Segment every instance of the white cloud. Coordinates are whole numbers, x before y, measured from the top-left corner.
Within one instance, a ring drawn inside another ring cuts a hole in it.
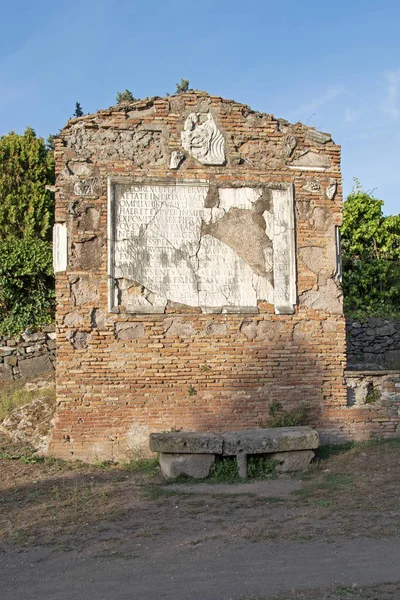
[[[395,71],[389,71],[385,73],[385,77],[387,82],[386,96],[384,99],[382,104],[383,112],[389,116],[393,121],[398,121],[400,117],[400,110],[398,106],[399,102],[400,71],[399,69]]]
[[[315,98],[310,102],[306,104],[302,105],[298,107],[292,111],[292,115],[296,115],[296,119],[300,114],[302,117],[306,116],[310,118],[317,110],[330,102],[339,96],[347,93],[343,86],[338,87],[334,87],[328,88],[324,94]]]

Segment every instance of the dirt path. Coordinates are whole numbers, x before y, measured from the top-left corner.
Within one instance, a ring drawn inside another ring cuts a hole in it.
[[[3,446],[0,453],[0,600],[77,600],[171,599],[178,600],[243,600],[276,597],[281,600],[400,600],[400,441],[393,442],[362,447],[321,461],[309,471],[296,477],[238,485],[182,484],[166,485],[155,464],[137,463],[125,467],[74,465],[49,460],[38,462],[20,449]]]
[[[131,554],[94,556],[87,552],[71,551],[67,552],[46,548],[33,548],[20,552],[7,553],[1,557],[0,564],[2,575],[2,600],[75,600],[82,598],[89,600],[152,600],[159,598],[166,600],[235,600],[260,595],[269,598],[278,593],[296,589],[317,588],[322,590],[332,586],[367,585],[399,580],[400,537],[387,540],[362,539],[331,543],[309,542],[241,543],[232,545],[219,541],[212,541],[196,547],[165,546],[149,549],[142,545],[133,549]]]

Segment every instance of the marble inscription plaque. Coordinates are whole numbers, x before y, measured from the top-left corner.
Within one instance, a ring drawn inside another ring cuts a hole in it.
[[[293,294],[289,292],[291,266],[284,264],[292,258],[289,248],[291,220],[284,215],[293,210],[291,194],[286,191],[271,190],[272,200],[263,200],[263,188],[220,188],[211,208],[205,205],[209,187],[208,182],[134,183],[113,182],[110,188],[110,246],[109,264],[110,282],[110,310],[122,307],[130,313],[164,312],[168,301],[190,307],[199,307],[205,312],[256,312],[259,298],[274,304],[276,298],[279,302],[278,312],[285,302],[291,306],[285,312],[293,310]],[[274,262],[274,239],[281,255]],[[267,202],[266,209],[260,219],[260,203]]]

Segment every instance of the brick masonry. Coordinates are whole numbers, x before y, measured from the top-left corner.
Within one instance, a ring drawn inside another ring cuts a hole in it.
[[[346,362],[345,333],[341,291],[334,276],[337,271],[335,228],[341,224],[342,200],[340,149],[329,136],[299,123],[292,125],[271,115],[254,112],[248,106],[197,92],[121,105],[70,121],[56,140],[56,221],[68,226],[68,269],[56,276],[57,313],[57,418],[49,453],[55,456],[88,460],[121,459],[148,450],[148,433],[180,427],[184,430],[217,431],[256,427],[268,420],[270,403],[279,401],[287,411],[304,404],[308,409],[311,423],[331,439],[369,434],[364,423],[349,425],[346,420],[347,401],[344,374]],[[294,184],[297,258],[297,303],[294,315],[276,315],[272,306],[259,301],[258,314],[202,314],[199,310],[168,304],[165,315],[136,315],[107,312],[107,179],[109,175],[130,177],[133,182],[163,178],[208,180],[212,185],[246,185],[276,182]],[[177,170],[169,169],[171,152],[182,151],[181,132],[188,113],[211,113],[225,139],[228,160],[224,166],[204,166],[188,155]]]

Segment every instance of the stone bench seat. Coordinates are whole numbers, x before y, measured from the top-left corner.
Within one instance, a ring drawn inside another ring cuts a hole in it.
[[[239,475],[243,478],[247,478],[247,456],[252,455],[264,455],[276,461],[278,473],[301,470],[307,467],[314,455],[314,451],[319,445],[318,433],[306,425],[297,427],[256,429],[214,434],[209,433],[181,432],[155,433],[150,434],[150,449],[154,452],[160,452],[160,464],[163,474],[170,478],[185,475],[200,478],[205,477],[209,474],[217,456],[236,456]]]

